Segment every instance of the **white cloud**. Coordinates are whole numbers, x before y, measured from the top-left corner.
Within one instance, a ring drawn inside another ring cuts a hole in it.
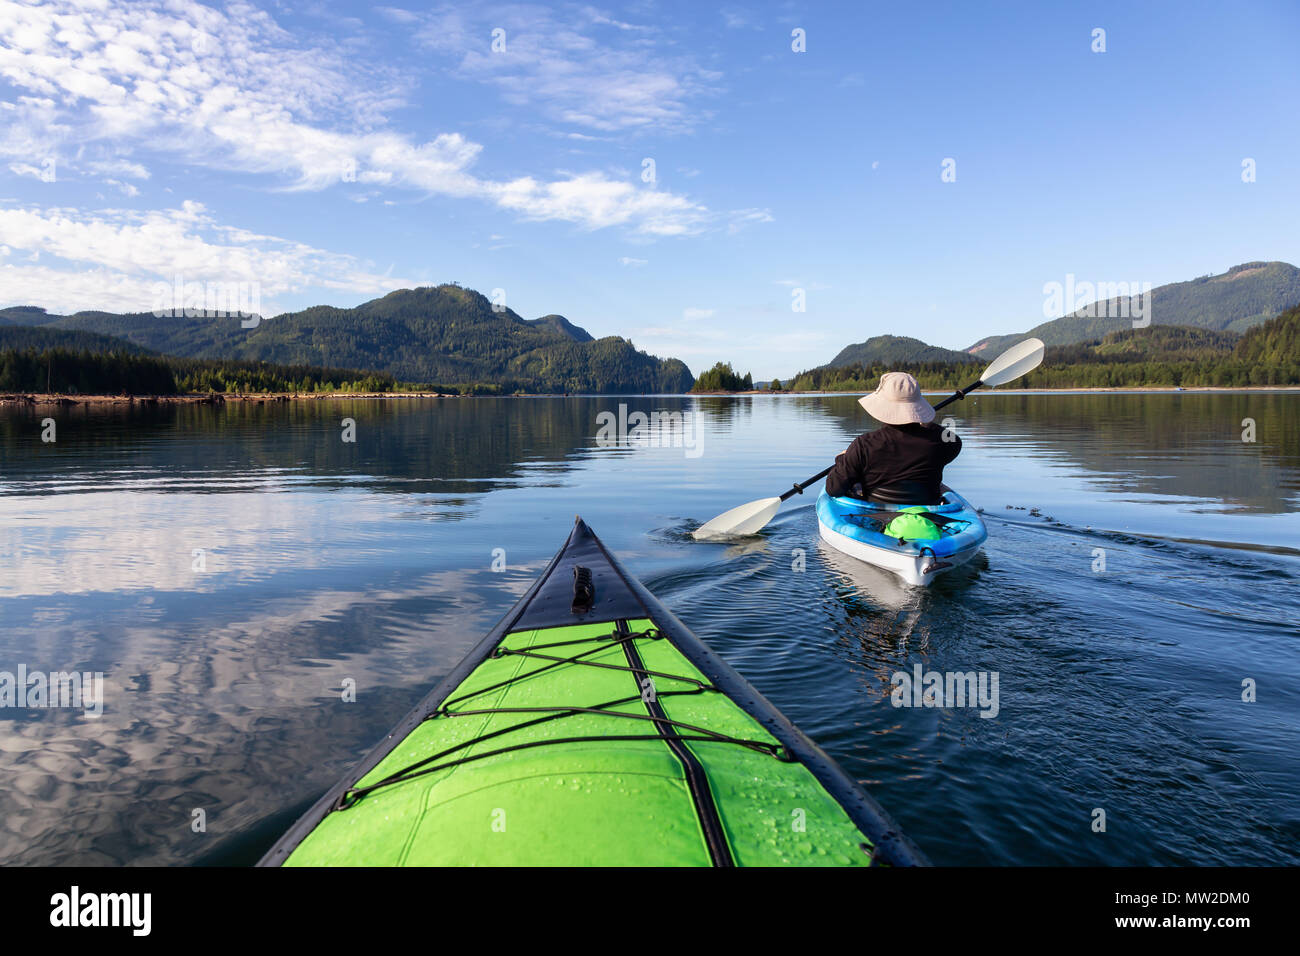
[[[649,32],[654,29],[651,26],[620,21],[612,19],[589,7],[584,9],[583,13],[591,18],[591,22],[615,27],[620,30]]]
[[[573,174],[566,179],[547,183],[528,177],[502,183],[483,183],[484,188],[497,204],[531,220],[564,220],[592,229],[616,225],[628,226],[638,233],[650,236],[678,236],[701,232],[712,218],[706,208],[687,199],[664,191],[645,189],[626,181],[610,180],[600,173]]]
[[[625,256],[618,260],[623,266],[640,267],[647,264],[649,260]]]
[[[119,158],[104,160],[90,160],[85,163],[86,168],[93,173],[108,176],[114,176],[146,180],[150,178],[150,172],[146,167],[139,163]]]
[[[274,314],[267,301],[314,286],[376,295],[415,284],[407,279],[373,274],[351,257],[332,253],[295,242],[217,224],[202,204],[187,201],[180,208],[146,212],[103,210],[92,213],[74,209],[0,209],[0,242],[14,250],[32,252],[31,262],[39,261],[42,253],[63,261],[64,267],[10,265],[0,269],[0,303],[40,305],[52,310],[105,309],[136,311],[151,309],[153,284],[172,281],[178,275],[188,282],[258,283],[265,314]]]
[[[43,169],[24,163],[11,163],[9,166],[10,171],[19,176],[28,176],[36,178],[41,178],[43,173]]]
[[[420,18],[419,14],[401,8],[387,7],[382,6],[374,8],[382,15],[395,22],[403,25],[407,25],[419,22]]]
[[[104,180],[104,184],[113,186],[121,191],[125,195],[131,197],[139,196],[139,189],[132,184],[123,181],[109,178]]]
[[[662,190],[646,190],[597,172],[562,174],[551,182],[527,176],[501,182],[472,174],[483,147],[453,131],[420,144],[383,126],[387,109],[400,101],[401,82],[335,50],[302,47],[266,13],[240,4],[226,13],[185,0],[100,0],[92,14],[70,0],[54,0],[31,7],[0,1],[0,74],[10,85],[33,94],[5,104],[6,122],[0,129],[0,154],[19,160],[102,143],[112,144],[118,161],[144,167],[123,155],[133,147],[152,150],[161,142],[176,145],[183,162],[291,177],[291,189],[320,190],[352,178],[366,184],[490,202],[527,220],[562,220],[590,230],[618,226],[647,237],[687,235],[701,231],[715,218],[703,204]],[[534,91],[567,113],[591,112],[590,125],[610,129],[680,123],[689,85],[665,70],[647,69],[637,52],[612,53],[572,32],[545,33],[549,13],[538,8],[519,8],[527,26],[513,38],[514,62],[528,64],[524,72],[502,75],[510,96],[526,98]],[[455,44],[467,35],[454,14],[442,13],[450,26],[440,42]],[[467,55],[463,69],[486,68],[485,53]],[[573,75],[572,64],[593,64]],[[571,60],[553,58],[564,50]]]
[[[734,30],[741,29],[751,29],[762,30],[761,26],[752,22],[747,12],[733,7],[729,7],[719,10],[726,28]]]
[[[823,291],[832,287],[830,285],[818,282],[804,282],[798,279],[788,279],[782,279],[774,280],[774,284],[790,288],[801,288],[807,291]]]
[[[727,228],[728,234],[735,234],[751,225],[775,221],[769,210],[752,208],[732,211],[729,215],[730,221]]]
[[[683,318],[689,320],[708,319],[716,314],[716,310],[703,308],[689,307],[683,310]]]
[[[609,132],[653,129],[659,132],[688,132],[707,112],[692,113],[691,103],[714,90],[721,75],[700,65],[669,42],[657,44],[647,35],[659,33],[657,26],[616,21],[589,7],[559,11],[539,5],[517,4],[506,7],[464,4],[441,6],[427,15],[416,37],[428,48],[458,60],[457,72],[465,78],[495,86],[510,105],[533,107],[551,121]],[[492,50],[492,30],[505,30],[505,51]]]

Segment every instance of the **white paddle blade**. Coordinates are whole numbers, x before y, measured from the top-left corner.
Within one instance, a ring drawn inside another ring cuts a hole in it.
[[[988,366],[980,380],[986,387],[993,387],[1016,379],[1026,374],[1039,366],[1043,359],[1045,347],[1043,342],[1036,338],[1030,338],[1007,350]]]
[[[710,520],[693,532],[693,537],[699,539],[753,534],[759,531],[775,516],[781,505],[781,499],[776,497],[753,501],[730,510]]]

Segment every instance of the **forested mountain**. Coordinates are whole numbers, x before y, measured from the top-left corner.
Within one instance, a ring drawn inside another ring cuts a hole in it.
[[[1300,301],[1300,270],[1288,263],[1256,261],[1235,266],[1225,273],[1156,287],[1150,293],[1150,320],[1152,325],[1174,325],[1218,331],[1242,332],[1271,318]],[[1030,336],[1041,338],[1048,346],[1073,344],[1098,339],[1110,332],[1133,328],[1130,308],[1119,299],[1107,299],[1104,308],[1098,306],[1095,314],[1082,310],[1038,325],[1024,333],[992,336],[980,340],[965,350],[987,361],[1012,345]]]
[[[1247,331],[1234,347],[1234,356],[1238,361],[1268,365],[1300,364],[1300,305],[1270,321]]]
[[[894,364],[913,362],[976,362],[977,358],[967,353],[929,345],[919,339],[893,335],[881,335],[846,347],[826,365],[833,368],[879,363]]]
[[[158,317],[148,313],[119,315],[95,311],[57,317],[27,308],[0,310],[0,319],[57,329],[74,329],[120,337],[149,350],[173,356],[263,361],[283,365],[360,369],[384,373],[411,384],[492,384],[506,391],[649,393],[689,391],[694,379],[682,361],[649,356],[621,337],[594,338],[558,314],[527,322],[511,310],[495,311],[486,296],[450,283],[440,286],[396,291],[348,310],[322,305],[259,322],[254,328],[244,329],[240,318]]]

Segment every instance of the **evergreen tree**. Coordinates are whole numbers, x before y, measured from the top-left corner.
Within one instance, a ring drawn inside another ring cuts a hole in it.
[[[734,392],[752,387],[752,379],[749,373],[742,377],[736,374],[730,363],[717,362],[713,368],[701,374],[696,380],[693,390],[697,392],[724,391]]]

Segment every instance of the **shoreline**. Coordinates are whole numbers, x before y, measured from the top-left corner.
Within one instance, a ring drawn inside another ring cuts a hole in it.
[[[403,391],[399,392],[267,393],[217,393],[158,395],[63,395],[55,393],[0,393],[0,406],[150,406],[196,404],[221,405],[232,403],[260,404],[294,401],[307,401],[337,399],[419,398],[456,399],[468,397],[453,393]]]
[[[615,393],[605,395],[528,393],[516,395],[479,396],[425,391],[297,393],[217,393],[165,395],[64,395],[48,393],[0,393],[0,407],[97,406],[223,405],[229,403],[261,404],[294,401],[315,401],[345,399],[467,399],[479,397],[559,398],[570,397],[631,398],[636,397],[839,396],[858,395],[858,391],[803,391],[755,389],[737,392],[720,391],[632,395]],[[1015,395],[1085,394],[1104,393],[1203,393],[1271,391],[1280,392],[1300,392],[1300,385],[1226,387],[1216,386],[1157,386],[1089,387],[1045,389],[1003,389],[981,392],[981,396],[1002,394]],[[947,391],[923,389],[924,395],[948,395]]]

